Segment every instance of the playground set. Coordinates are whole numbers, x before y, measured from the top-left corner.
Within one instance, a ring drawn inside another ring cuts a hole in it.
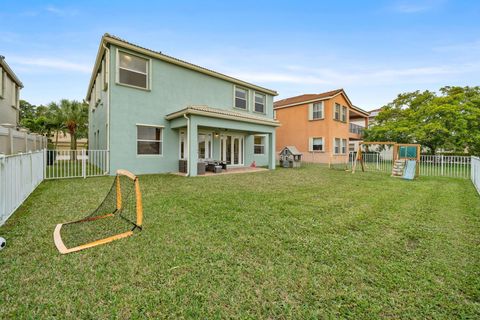
[[[419,177],[420,152],[421,148],[419,144],[412,144],[389,142],[362,142],[359,145],[355,160],[352,166],[352,173],[355,173],[357,164],[360,163],[362,171],[363,172],[367,171],[372,166],[377,170],[390,171],[392,177],[397,177],[409,180]]]

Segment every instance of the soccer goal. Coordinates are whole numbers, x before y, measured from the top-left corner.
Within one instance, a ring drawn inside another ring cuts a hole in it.
[[[130,172],[125,170],[118,170],[114,181],[108,193],[100,205],[90,214],[82,219],[57,225],[54,231],[54,242],[60,253],[65,254],[78,251],[96,246],[127,237],[131,236],[136,229],[142,230],[143,215],[142,202],[138,178]]]

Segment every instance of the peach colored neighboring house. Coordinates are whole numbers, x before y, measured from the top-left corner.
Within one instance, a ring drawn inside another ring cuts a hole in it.
[[[369,113],[353,105],[343,89],[338,89],[318,94],[306,94],[279,100],[274,103],[275,119],[281,123],[280,127],[276,129],[276,148],[278,152],[286,146],[295,146],[303,155],[303,161],[321,163],[345,163],[348,159],[349,151],[355,151],[363,137],[363,129],[368,126]]]

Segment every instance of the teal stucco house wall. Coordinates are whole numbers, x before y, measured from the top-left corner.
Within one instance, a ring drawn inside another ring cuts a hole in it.
[[[127,169],[136,174],[178,172],[179,160],[187,160],[188,175],[197,176],[197,162],[209,159],[223,161],[230,167],[250,166],[254,161],[257,166],[266,166],[270,169],[275,169],[275,128],[280,125],[273,117],[273,97],[278,93],[270,90],[133,44],[106,33],[101,39],[86,98],[89,103],[89,150],[109,150],[108,160],[111,175],[118,169]]]

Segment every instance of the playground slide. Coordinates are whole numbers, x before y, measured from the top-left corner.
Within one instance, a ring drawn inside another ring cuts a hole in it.
[[[416,166],[417,164],[415,160],[407,160],[406,165],[403,176],[402,177],[403,179],[412,180],[414,179],[416,170]]]

